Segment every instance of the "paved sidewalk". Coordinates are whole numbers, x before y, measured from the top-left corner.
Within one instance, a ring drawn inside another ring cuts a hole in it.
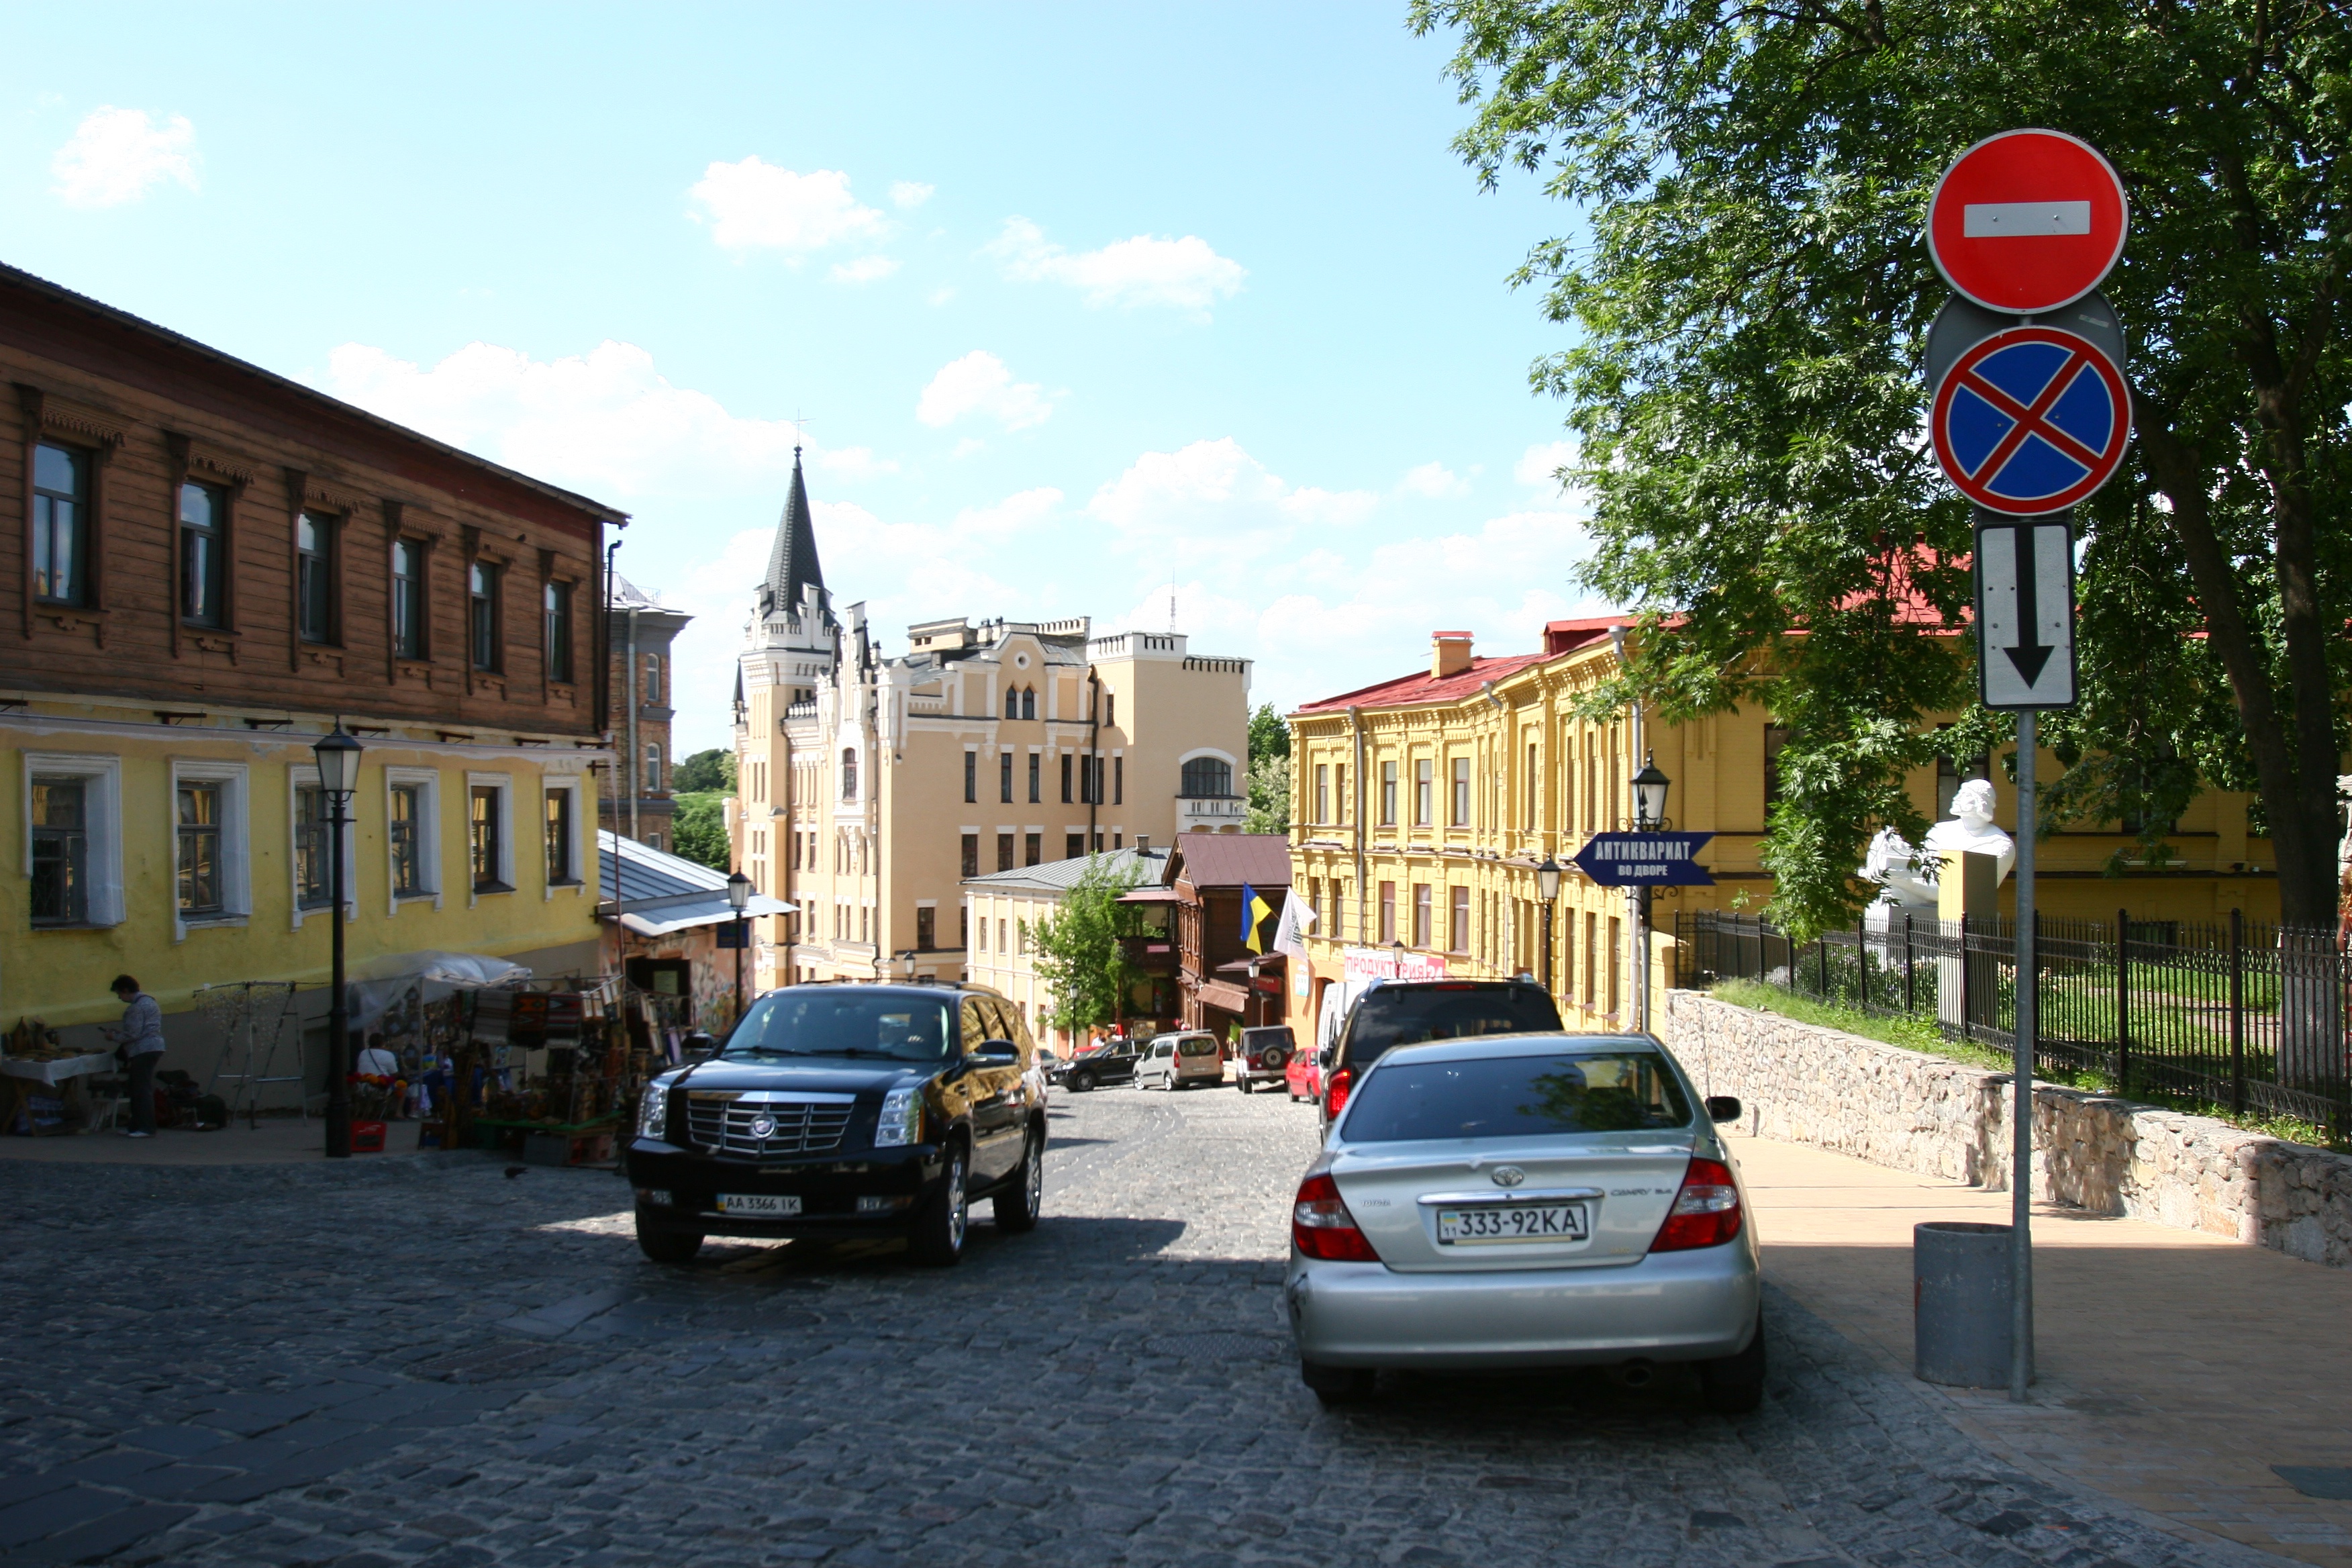
[[[289,1118],[264,1119],[257,1129],[240,1121],[226,1129],[201,1132],[184,1129],[163,1129],[152,1139],[133,1139],[112,1131],[39,1137],[0,1136],[0,1159],[54,1163],[91,1163],[180,1166],[203,1166],[324,1161],[322,1121]],[[387,1152],[414,1152],[417,1122],[389,1123]]]
[[[2193,1232],[2040,1207],[2035,1215],[2038,1381],[2032,1405],[2014,1406],[1998,1391],[1933,1390],[1960,1427],[2026,1467],[2086,1485],[2177,1530],[2203,1531],[2300,1562],[2352,1566],[2352,1501],[2309,1499],[2279,1477],[2271,1467],[2351,1467],[2352,1275]],[[1757,1207],[1768,1277],[1814,1312],[1907,1375],[1912,1363],[1911,1227],[1923,1219],[2009,1220],[2009,1194],[1955,1185],[1803,1146],[1741,1137],[1732,1139]]]

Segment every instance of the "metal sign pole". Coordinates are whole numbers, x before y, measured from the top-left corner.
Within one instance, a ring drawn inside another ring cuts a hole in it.
[[[2026,708],[2017,713],[2018,795],[2015,873],[2017,878],[2013,949],[2016,967],[2013,1047],[2011,1293],[2012,1321],[2010,1397],[2015,1403],[2027,1403],[2033,1369],[2032,1263],[2031,1232],[2033,1085],[2038,1032],[2038,956],[2035,941],[2035,883],[2037,711]]]

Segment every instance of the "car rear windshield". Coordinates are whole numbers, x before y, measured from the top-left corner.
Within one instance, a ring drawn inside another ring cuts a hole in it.
[[[770,1059],[794,1057],[866,1058],[931,1063],[947,1059],[954,1030],[950,1001],[860,989],[839,991],[795,987],[764,996],[753,1005],[719,1053],[728,1059]]]
[[[1207,1037],[1190,1037],[1179,1041],[1178,1049],[1180,1054],[1188,1057],[1199,1057],[1215,1054],[1218,1047],[1214,1039]]]
[[[1488,1058],[1390,1064],[1369,1075],[1348,1108],[1341,1136],[1350,1143],[1496,1138],[1647,1131],[1687,1126],[1692,1114],[1676,1078],[1654,1052],[1524,1055]]]
[[[1549,996],[1531,986],[1486,984],[1382,987],[1370,992],[1355,1004],[1341,1052],[1347,1064],[1360,1071],[1391,1047],[1423,1042],[1491,1035],[1559,1031],[1562,1024]]]
[[[1287,1025],[1250,1028],[1243,1031],[1242,1037],[1244,1044],[1255,1048],[1276,1045],[1288,1047],[1292,1042],[1291,1029]]]

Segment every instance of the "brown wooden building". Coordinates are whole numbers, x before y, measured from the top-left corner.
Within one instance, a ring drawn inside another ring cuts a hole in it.
[[[1282,979],[1286,963],[1270,945],[1290,884],[1288,840],[1282,835],[1197,832],[1178,835],[1160,882],[1172,891],[1177,984],[1182,1027],[1223,1032],[1230,1026],[1281,1022],[1284,1011]],[[1265,952],[1253,954],[1244,939],[1244,887],[1265,900],[1269,912],[1261,931]]]

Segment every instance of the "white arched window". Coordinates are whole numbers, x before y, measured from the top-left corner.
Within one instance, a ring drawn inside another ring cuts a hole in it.
[[[1181,795],[1185,798],[1219,798],[1232,796],[1233,765],[1221,757],[1201,756],[1188,760],[1182,764]]]

